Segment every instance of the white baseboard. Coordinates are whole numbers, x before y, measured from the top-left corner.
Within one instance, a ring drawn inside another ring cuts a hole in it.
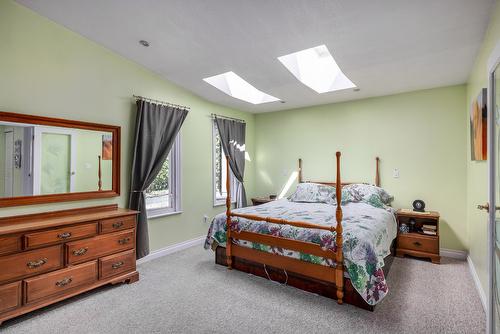
[[[197,245],[201,245],[204,243],[206,236],[202,236],[197,238],[189,240],[179,243],[162,248],[152,252],[148,255],[138,260],[137,259],[137,264],[141,264],[152,260],[158,258],[180,251],[191,247]]]
[[[463,260],[466,260],[467,258],[467,251],[448,249],[444,248],[440,248],[440,255],[446,257]]]
[[[483,306],[483,308],[487,313],[487,304],[486,295],[484,291],[480,281],[471,257],[468,254],[467,259],[467,260],[471,274],[477,290]]]

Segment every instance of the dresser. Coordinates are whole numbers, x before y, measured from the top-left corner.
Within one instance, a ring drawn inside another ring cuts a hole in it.
[[[136,282],[140,277],[136,269],[135,240],[136,228],[136,216],[138,212],[119,208],[115,204],[85,208],[0,218],[0,324],[6,320],[107,284],[126,283]]]

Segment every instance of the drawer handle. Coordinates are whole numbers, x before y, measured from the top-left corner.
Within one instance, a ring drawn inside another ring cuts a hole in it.
[[[35,269],[42,266],[47,263],[48,259],[47,258],[43,258],[36,261],[31,261],[27,263],[27,266],[31,269]]]
[[[422,245],[420,242],[417,241],[413,243],[414,245],[418,247]]]
[[[88,248],[81,248],[77,250],[75,250],[73,251],[73,255],[78,256],[80,256],[86,254],[88,250]]]
[[[59,287],[63,287],[71,283],[72,281],[72,277],[66,277],[61,280],[56,282],[55,285]]]
[[[117,223],[113,223],[112,226],[113,228],[117,229],[123,226],[125,224],[122,222],[115,222]]]
[[[130,239],[128,236],[127,238],[119,239],[118,242],[120,245],[123,245],[129,242],[130,240]]]
[[[124,265],[124,263],[125,262],[122,261],[112,264],[112,268],[114,269],[118,269]]]
[[[71,237],[72,234],[69,232],[63,232],[65,233],[58,234],[58,238],[62,239],[66,239],[70,237]]]

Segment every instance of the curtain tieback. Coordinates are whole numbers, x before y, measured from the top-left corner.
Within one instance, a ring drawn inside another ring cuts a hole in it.
[[[142,193],[145,191],[143,190],[132,190],[132,193]]]

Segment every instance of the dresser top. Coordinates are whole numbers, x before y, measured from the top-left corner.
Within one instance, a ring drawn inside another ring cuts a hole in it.
[[[0,218],[0,235],[13,234],[33,230],[80,223],[105,219],[136,215],[138,211],[120,208],[116,205],[110,205],[98,206],[74,209],[48,212],[17,216],[13,216]]]

